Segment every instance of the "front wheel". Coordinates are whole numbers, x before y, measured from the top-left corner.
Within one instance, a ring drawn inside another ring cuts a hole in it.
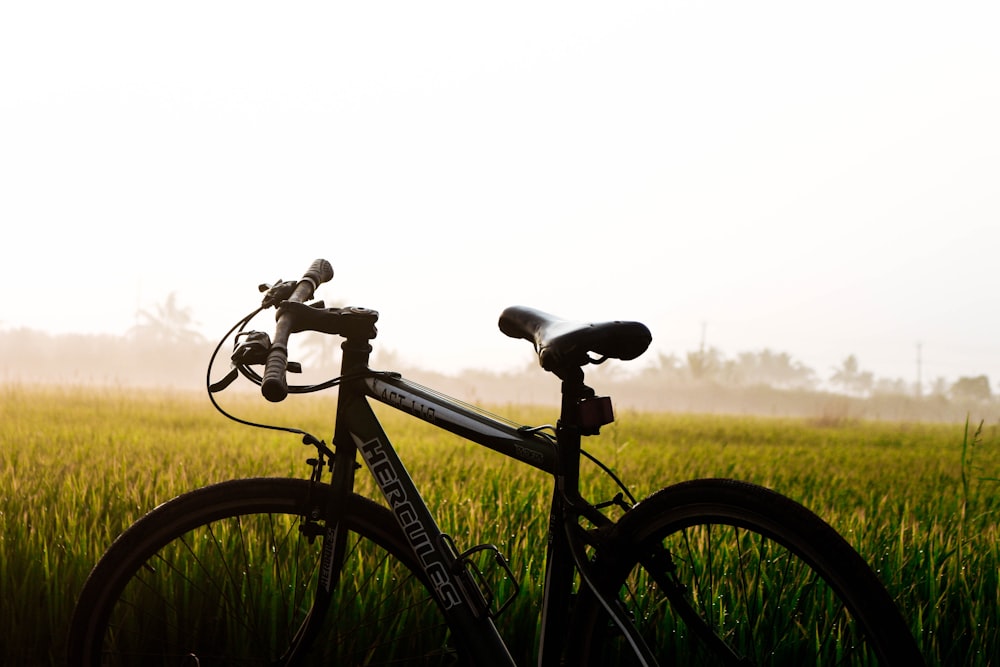
[[[283,665],[293,653],[297,664],[375,665],[390,664],[423,665],[455,664],[458,660],[445,619],[424,582],[416,573],[421,571],[389,511],[355,495],[348,498],[339,527],[344,540],[343,566],[338,576],[320,573],[321,551],[335,543],[325,515],[330,487],[294,479],[252,479],[222,483],[187,493],[151,511],[120,536],[92,571],[78,600],[69,635],[68,653],[71,665]],[[313,609],[320,581],[332,576],[336,584],[321,609]],[[300,632],[308,615],[322,612],[322,623],[311,623],[309,632]],[[297,638],[309,635],[308,646]]]
[[[659,665],[923,665],[912,635],[889,594],[863,559],[823,520],[794,501],[759,486],[728,480],[696,480],[663,489],[627,512],[595,556],[592,568],[601,590],[623,608]],[[610,622],[591,593],[583,594],[570,647],[572,665],[643,665]]]

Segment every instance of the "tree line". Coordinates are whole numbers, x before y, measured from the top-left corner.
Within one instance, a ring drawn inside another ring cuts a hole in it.
[[[828,411],[832,396],[843,396],[858,407],[862,402],[886,404],[886,398],[906,399],[911,409],[950,405],[975,408],[1000,405],[986,375],[962,377],[950,382],[940,377],[925,387],[899,379],[880,378],[863,369],[856,355],[850,355],[824,376],[784,352],[767,349],[746,351],[727,358],[718,348],[702,346],[683,355],[657,353],[653,362],[634,374],[628,366],[608,364],[590,370],[590,376],[636,398],[640,407],[699,410],[716,405],[742,411],[762,411],[760,405],[805,405],[796,411]],[[189,388],[204,386],[206,364],[214,346],[197,331],[190,309],[183,308],[172,294],[154,309],[137,311],[135,325],[123,335],[49,334],[29,329],[0,329],[0,380],[110,384],[114,385]],[[411,366],[393,352],[383,350],[373,361],[382,368],[407,372],[409,376],[460,397],[499,402],[531,402],[552,400],[553,388],[537,367],[502,373],[470,370],[452,378]],[[298,354],[305,367],[327,360],[324,369],[337,369],[332,360],[338,352],[339,340],[318,334],[304,336]],[[221,350],[217,369],[225,373],[231,349]],[[678,398],[672,402],[663,398],[672,395]]]
[[[900,379],[881,378],[863,369],[855,355],[849,355],[824,378],[813,369],[796,360],[790,354],[767,349],[737,353],[736,357],[726,358],[717,348],[702,348],[683,356],[660,354],[653,372],[677,382],[690,381],[713,382],[725,385],[740,386],[760,385],[780,389],[803,391],[831,390],[855,397],[866,397],[876,395],[925,395],[951,398],[961,401],[989,401],[994,397],[988,376],[961,377],[951,383],[943,377],[936,378],[927,387]]]

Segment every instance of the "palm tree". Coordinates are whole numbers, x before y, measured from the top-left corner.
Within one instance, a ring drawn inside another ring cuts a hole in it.
[[[306,332],[303,336],[301,346],[304,350],[302,354],[304,361],[325,365],[329,365],[339,358],[341,344],[343,339],[337,336],[315,332]]]
[[[194,328],[195,323],[190,308],[180,306],[177,302],[176,293],[171,292],[163,303],[156,305],[153,312],[143,309],[138,310],[136,314],[137,322],[129,331],[128,335],[135,338],[148,340],[158,343],[200,343],[204,341],[204,337]]]
[[[872,388],[874,382],[873,373],[860,370],[859,364],[857,359],[854,355],[850,355],[844,360],[839,368],[835,367],[833,375],[830,380],[833,384],[842,386],[847,393],[863,395],[869,392]]]

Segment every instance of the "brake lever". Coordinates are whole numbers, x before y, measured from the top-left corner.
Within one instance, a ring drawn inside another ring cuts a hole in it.
[[[276,305],[288,299],[294,291],[297,285],[297,281],[282,281],[280,280],[273,285],[263,284],[258,285],[258,290],[265,294],[262,300],[261,307],[265,309]]]
[[[271,341],[269,336],[266,332],[256,331],[251,331],[241,335],[245,337],[244,341],[236,347],[231,357],[232,362],[237,365],[242,365],[265,364],[268,352],[271,346]]]
[[[269,336],[266,332],[258,331],[252,331],[239,334],[246,339],[236,347],[231,357],[232,363],[236,366],[262,365],[266,363],[268,353],[271,347],[271,341]],[[301,363],[289,361],[287,365],[287,372],[301,373]]]
[[[234,366],[224,378],[208,386],[209,393],[216,393],[225,389],[229,386],[238,378],[239,374],[236,368]]]

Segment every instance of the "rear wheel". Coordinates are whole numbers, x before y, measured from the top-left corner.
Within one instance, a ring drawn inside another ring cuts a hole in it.
[[[309,613],[320,581],[320,556],[325,543],[325,508],[329,487],[292,479],[256,479],[228,482],[189,492],[153,510],[119,537],[91,573],[79,599],[70,630],[68,650],[72,665],[148,665],[281,664]],[[376,665],[387,664],[435,665],[459,662],[444,617],[425,584],[391,513],[369,501],[352,495],[340,525],[347,530],[345,562],[319,629],[298,664]]]
[[[826,523],[799,504],[764,488],[729,480],[698,480],[663,489],[627,512],[615,529],[615,536],[595,557],[594,568],[600,587],[621,604],[660,664],[735,665],[917,665],[923,664],[910,631],[888,593],[862,558]],[[611,626],[593,596],[584,594],[572,641],[573,665],[641,665],[621,633]]]

